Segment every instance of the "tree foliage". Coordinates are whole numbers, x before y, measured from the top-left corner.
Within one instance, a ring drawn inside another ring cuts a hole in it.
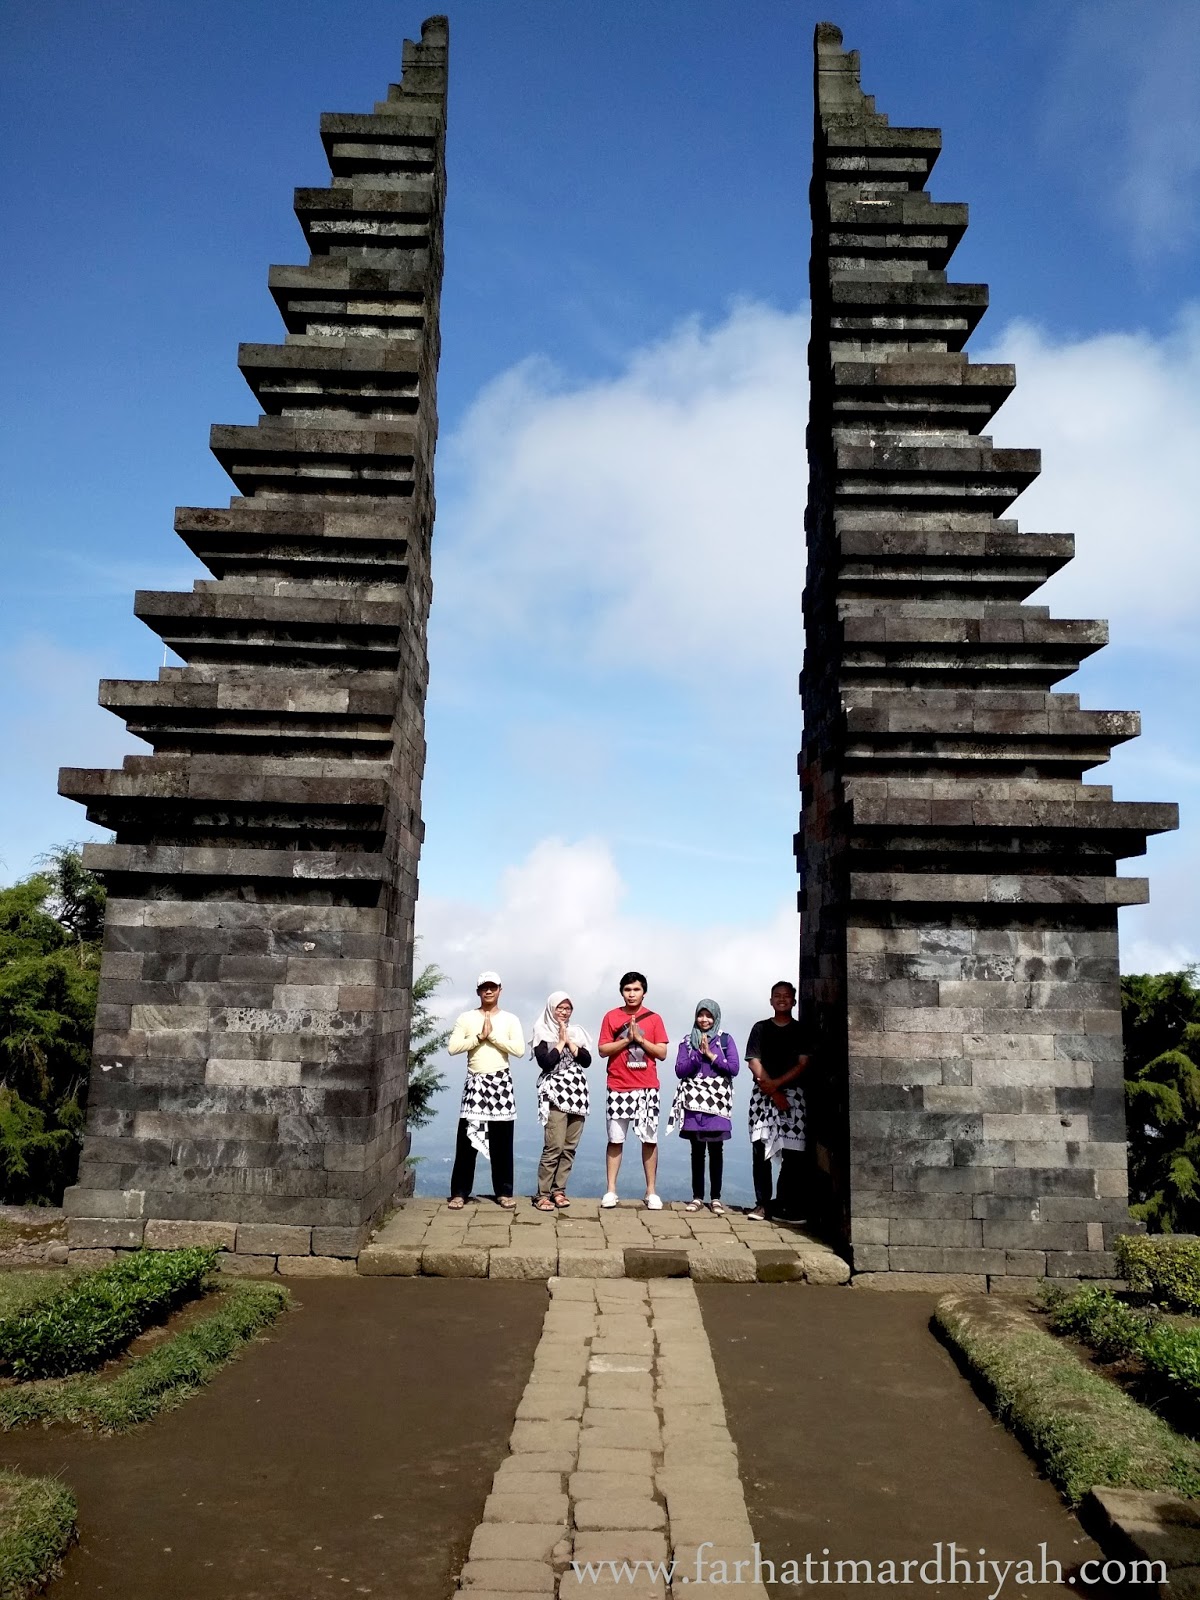
[[[78,850],[64,847],[54,852],[36,874],[0,892],[0,1193],[6,1203],[57,1202],[76,1167],[95,1016],[104,904],[104,886],[84,867]]]
[[[1153,1232],[1200,1232],[1200,994],[1195,967],[1177,972],[1122,977],[1122,1009],[1129,1144],[1131,1212]]]
[[[433,1097],[445,1087],[445,1075],[436,1068],[434,1058],[443,1050],[450,1036],[450,1029],[441,1027],[439,1020],[431,1011],[430,1003],[438,988],[448,980],[446,975],[435,963],[427,963],[414,978],[412,989],[413,1008],[409,1050],[408,1121],[411,1129],[419,1129],[428,1125],[434,1117]]]

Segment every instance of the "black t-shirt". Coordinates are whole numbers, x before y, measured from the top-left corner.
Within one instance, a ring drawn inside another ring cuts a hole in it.
[[[799,1058],[810,1053],[809,1030],[803,1022],[793,1019],[781,1027],[776,1025],[772,1017],[754,1023],[746,1048],[746,1058],[760,1060],[767,1076],[774,1079],[795,1067]]]

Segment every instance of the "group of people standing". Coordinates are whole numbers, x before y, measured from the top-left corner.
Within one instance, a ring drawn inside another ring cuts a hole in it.
[[[746,1049],[746,1065],[753,1079],[749,1113],[755,1205],[750,1218],[800,1221],[804,1210],[805,1101],[800,1079],[810,1060],[805,1027],[795,1016],[796,986],[783,979],[771,988],[771,1015],[753,1025]],[[496,971],[484,971],[477,980],[478,1006],[458,1017],[447,1046],[449,1055],[467,1053],[468,1068],[460,1112],[448,1207],[461,1210],[470,1196],[479,1153],[490,1161],[495,1195],[502,1208],[513,1209],[513,1131],[517,1111],[510,1062],[525,1055],[525,1036],[516,1016],[500,1009],[501,979]],[[606,1209],[618,1205],[617,1181],[629,1134],[640,1142],[647,1209],[663,1209],[656,1187],[661,1088],[657,1065],[667,1059],[669,1039],[662,1018],[644,1005],[648,985],[644,974],[630,970],[619,981],[622,1004],[604,1015],[595,1049],[606,1064],[606,1191],[600,1203]],[[689,1033],[678,1043],[675,1067],[677,1086],[666,1126],[678,1131],[691,1147],[692,1198],[684,1208],[693,1212],[704,1206],[706,1170],[711,1210],[722,1215],[723,1146],[732,1137],[733,1081],[741,1067],[736,1043],[721,1027],[721,1006],[708,996],[697,1003]],[[567,1184],[590,1106],[588,1070],[593,1064],[593,1039],[575,1020],[572,996],[561,990],[551,994],[532,1030],[530,1053],[538,1068],[537,1105],[545,1136],[534,1206],[545,1212],[568,1207]],[[782,1164],[775,1186],[773,1162]]]

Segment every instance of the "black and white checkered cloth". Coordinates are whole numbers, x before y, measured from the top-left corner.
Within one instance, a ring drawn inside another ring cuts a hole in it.
[[[682,1125],[685,1111],[692,1111],[731,1119],[733,1110],[733,1080],[726,1074],[718,1076],[697,1076],[679,1081],[668,1122],[668,1132],[673,1132]]]
[[[643,1143],[657,1143],[659,1114],[659,1090],[654,1087],[634,1090],[608,1090],[606,1113],[609,1120],[631,1120],[635,1136]]]
[[[488,1123],[492,1121],[516,1121],[516,1103],[511,1071],[506,1068],[492,1073],[467,1073],[460,1109],[460,1117],[467,1122],[468,1139],[475,1150],[490,1162],[490,1150],[488,1140]]]
[[[749,1128],[751,1141],[763,1141],[767,1159],[772,1159],[786,1149],[804,1150],[806,1146],[804,1095],[798,1084],[790,1084],[783,1090],[788,1102],[788,1112],[783,1112],[765,1095],[756,1083],[752,1089],[749,1110]]]
[[[589,1088],[586,1073],[570,1054],[564,1054],[554,1069],[540,1075],[536,1087],[538,1114],[543,1127],[547,1124],[549,1113],[552,1108],[574,1116],[588,1116],[590,1107]]]

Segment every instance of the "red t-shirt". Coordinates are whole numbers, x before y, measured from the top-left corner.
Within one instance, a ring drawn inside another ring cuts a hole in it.
[[[636,1046],[607,1058],[607,1085],[610,1090],[625,1090],[660,1087],[656,1060]],[[665,1045],[669,1042],[664,1023],[657,1013],[642,1008],[637,1015],[638,1028],[649,1042]],[[603,1019],[598,1041],[601,1045],[614,1041],[628,1025],[631,1019],[624,1007],[611,1010]]]

